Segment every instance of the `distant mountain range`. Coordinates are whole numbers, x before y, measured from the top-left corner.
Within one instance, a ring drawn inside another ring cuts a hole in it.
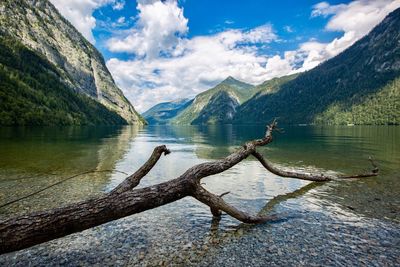
[[[102,56],[67,20],[62,17],[54,6],[47,0],[1,0],[0,6],[0,125],[11,125],[96,124],[144,124],[145,122],[115,84],[113,79],[106,66]]]
[[[158,104],[154,106],[147,111],[142,114],[142,115],[149,124],[168,124],[170,120],[177,116],[178,114],[193,102],[193,100],[189,99],[181,99],[171,102],[166,102]]]
[[[196,96],[192,102],[168,118],[164,123],[177,124],[216,124],[233,123],[237,124],[260,123],[266,123],[277,117],[282,124],[293,124],[400,124],[400,8],[391,13],[367,35],[340,54],[307,72],[272,79],[257,86],[253,86],[236,80],[231,76],[215,87]]]

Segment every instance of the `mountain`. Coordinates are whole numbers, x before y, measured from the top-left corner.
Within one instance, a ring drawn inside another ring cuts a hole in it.
[[[180,99],[180,100],[169,102],[160,103],[154,106],[142,114],[142,115],[146,121],[150,124],[168,124],[170,120],[180,114],[181,110],[182,111],[194,101],[191,99]]]
[[[255,86],[237,80],[231,77],[230,76],[215,87],[197,95],[191,104],[184,109],[181,113],[171,120],[171,123],[176,124],[205,124],[228,123],[231,121],[236,111],[238,105],[249,99],[255,92]]]
[[[117,124],[127,124],[126,120],[116,113],[109,110],[103,105],[89,97],[83,94],[78,94],[73,91],[65,83],[61,82],[61,74],[54,65],[16,40],[9,37],[0,36],[0,125],[81,125],[100,124],[104,125]]]
[[[300,74],[293,74],[289,75],[280,77],[276,77],[266,81],[256,87],[256,91],[257,93],[252,97],[258,97],[262,95],[271,94],[276,93],[280,88],[280,86],[296,78]]]
[[[46,94],[46,90],[54,90],[54,88],[43,88],[42,92],[38,88],[40,84],[34,86],[22,78],[31,78],[38,82],[47,80],[39,76],[48,74],[56,77],[52,82],[56,88],[67,88],[75,94],[69,94],[68,99],[74,98],[75,104],[66,106],[59,104],[65,108],[63,112],[76,115],[73,120],[63,119],[64,124],[69,122],[75,124],[86,123],[84,119],[76,120],[77,116],[86,116],[84,110],[92,112],[91,108],[92,104],[87,108],[81,107],[70,108],[77,105],[78,98],[91,103],[87,98],[94,100],[106,108],[104,112],[110,111],[108,116],[114,116],[110,113],[117,113],[126,123],[143,125],[144,121],[125,97],[122,92],[115,84],[113,79],[106,66],[102,56],[67,20],[63,18],[54,6],[47,0],[1,0],[0,5],[0,31],[3,47],[12,42],[17,42],[17,48],[8,47],[13,51],[2,56],[12,56],[19,57],[20,66],[6,66],[5,62],[0,62],[3,74],[13,79],[13,83],[24,83],[17,90],[27,92],[32,96],[40,98],[37,94]],[[40,66],[42,73],[37,73],[30,69],[26,69],[29,63],[22,55],[27,54],[32,56]],[[3,90],[15,90],[10,81],[6,84],[1,80]],[[55,91],[51,100],[57,104],[58,96]],[[59,108],[50,109],[48,104],[43,112],[55,111]],[[38,107],[47,101],[41,101],[35,103]],[[12,76],[18,71],[19,80]],[[23,123],[30,124],[29,115],[25,118],[29,120]],[[21,111],[16,108],[13,115]],[[25,98],[25,106],[29,106]],[[34,75],[31,77],[27,77],[23,75]],[[79,115],[75,114],[79,108]],[[1,110],[2,113],[8,110]],[[23,69],[19,68],[24,65]]]
[[[296,78],[280,85],[274,92],[266,94],[257,94],[248,101],[239,107],[234,119],[234,123],[265,123],[277,117],[281,123],[292,124],[314,123],[323,124],[400,124],[400,8],[391,13],[367,35],[340,54],[311,70],[301,74]]]
[[[236,98],[231,95],[226,91],[222,90],[223,91],[219,91],[213,95],[205,107],[201,110],[196,119],[195,119],[190,123],[194,125],[205,124],[213,124],[230,123],[234,116],[237,108],[240,104]]]

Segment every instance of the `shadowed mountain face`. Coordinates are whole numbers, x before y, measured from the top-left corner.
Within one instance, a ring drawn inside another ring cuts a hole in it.
[[[22,125],[111,125],[126,124],[126,121],[116,113],[111,111],[101,104],[88,96],[74,92],[64,83],[61,80],[61,76],[56,67],[45,59],[16,40],[9,37],[5,38],[0,35],[0,125],[6,125],[11,126]]]
[[[149,124],[168,124],[170,120],[178,115],[187,107],[193,102],[193,99],[182,99],[176,101],[170,102],[166,102],[158,104],[154,106],[147,111],[142,114],[142,115]]]
[[[257,94],[239,108],[234,119],[234,123],[265,123],[274,118],[279,118],[280,122],[290,124],[307,123],[330,124],[400,124],[400,118],[400,8],[390,14],[366,36],[337,56],[309,71],[300,75],[295,79],[282,84],[275,93],[263,94]]]
[[[15,42],[38,55],[51,66],[50,72],[57,72],[58,80],[73,92],[87,96],[103,105],[109,110],[116,113],[129,123],[134,124],[143,124],[144,121],[125,97],[122,92],[115,84],[113,79],[106,66],[102,56],[68,21],[63,18],[52,4],[47,0],[1,0],[0,5],[0,34],[5,41]],[[29,75],[22,71],[19,75]],[[13,70],[7,70],[8,74]],[[5,64],[1,61],[0,66]]]
[[[206,91],[196,96],[192,103],[179,114],[171,120],[171,123],[176,124],[203,124],[226,123],[230,122],[235,112],[237,106],[250,98],[255,92],[256,87],[252,85],[236,80],[233,77],[229,77],[213,88]],[[225,114],[227,112],[230,114]]]
[[[220,91],[212,96],[208,104],[202,109],[200,113],[196,119],[191,122],[195,125],[200,124],[217,124],[230,123],[233,118],[237,108],[240,104],[236,98],[232,96],[226,91]]]

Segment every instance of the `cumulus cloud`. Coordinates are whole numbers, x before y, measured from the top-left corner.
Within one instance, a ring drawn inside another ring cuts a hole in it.
[[[209,36],[199,36],[191,39],[181,38],[170,56],[164,57],[154,57],[129,60],[110,59],[107,64],[115,79],[138,110],[143,111],[158,102],[184,97],[191,97],[209,88],[230,75],[252,83],[260,83],[272,77],[285,68],[286,73],[292,69],[286,61],[284,66],[280,65],[278,70],[275,58],[269,59],[264,56],[258,55],[258,50],[256,44],[271,42],[277,38],[270,25],[263,25],[251,30],[229,30]]]
[[[168,52],[175,48],[179,41],[180,37],[184,35],[188,31],[187,20],[183,15],[183,9],[179,8],[176,1],[144,1],[142,0],[138,2],[137,8],[139,12],[139,18],[135,27],[131,29],[127,35],[122,37],[113,37],[106,43],[109,50],[113,52],[129,52],[134,53],[139,56],[146,56],[152,58],[159,56],[160,52]]]
[[[267,44],[277,39],[272,26],[267,24],[251,29],[231,29],[208,36],[198,36],[190,39],[184,36],[188,31],[188,19],[184,17],[183,10],[176,1],[143,1],[138,2],[137,8],[139,12],[137,23],[132,29],[118,33],[106,42],[108,49],[113,52],[126,52],[136,56],[130,60],[110,59],[107,64],[115,79],[122,89],[138,110],[143,111],[158,102],[183,97],[191,97],[209,88],[230,75],[255,83],[259,83],[271,77],[266,69],[274,66],[271,60],[270,64],[265,56],[258,55],[258,46]]]
[[[50,0],[52,4],[56,7],[61,14],[72,23],[83,36],[92,43],[95,43],[95,39],[92,32],[96,25],[96,20],[92,15],[95,9],[108,4],[114,4],[115,9],[122,9],[125,1],[107,0],[67,0],[69,1],[61,0]]]

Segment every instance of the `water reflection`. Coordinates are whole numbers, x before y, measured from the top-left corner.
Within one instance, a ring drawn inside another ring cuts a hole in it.
[[[4,203],[31,193],[56,182],[63,178],[91,170],[114,170],[117,162],[122,159],[129,147],[130,143],[138,133],[138,129],[134,127],[67,127],[63,128],[50,127],[46,128],[2,128],[0,134],[0,163],[0,203]],[[16,203],[7,208],[0,209],[0,213],[4,216],[14,215],[25,212],[50,208],[85,199],[100,194],[109,183],[112,173],[104,172],[99,172],[80,176],[25,200]]]
[[[348,265],[340,259],[327,260],[329,255],[342,253],[351,261],[369,255],[367,250],[356,257],[346,247],[367,243],[379,255],[392,256],[394,250],[382,251],[379,242],[385,239],[392,243],[396,240],[396,228],[392,225],[399,222],[399,198],[400,127],[285,127],[285,133],[276,135],[273,144],[258,150],[275,163],[283,166],[324,171],[330,169],[345,173],[353,173],[369,167],[367,159],[369,155],[374,155],[381,169],[380,177],[361,180],[332,182],[320,184],[278,177],[265,171],[258,161],[250,158],[221,174],[209,177],[203,180],[207,189],[215,193],[232,192],[224,197],[229,203],[249,212],[266,214],[273,213],[287,214],[281,222],[272,225],[246,226],[228,216],[224,216],[217,226],[212,224],[209,208],[190,198],[132,216],[1,258],[0,262],[11,264],[18,260],[25,264],[32,260],[37,265],[53,260],[56,266],[63,255],[67,255],[72,265],[107,263],[111,253],[124,264],[158,264],[162,261],[187,265],[184,258],[194,253],[202,264],[206,265],[229,256],[225,250],[261,258],[251,246],[287,248],[287,257],[273,249],[263,253],[291,266],[289,259],[298,258],[314,252],[313,247],[318,244],[325,249],[317,255],[325,255],[318,261]],[[259,138],[264,135],[264,126],[151,126],[141,129],[130,127],[109,128],[35,129],[0,129],[0,191],[2,202],[53,182],[62,176],[92,169],[112,169],[131,173],[143,164],[157,145],[166,144],[173,153],[160,159],[158,163],[142,181],[139,188],[175,178],[195,164],[224,157],[248,140]],[[122,173],[96,174],[76,179],[50,191],[0,211],[3,216],[69,203],[111,190],[126,177]],[[339,242],[337,238],[347,241],[345,247]],[[358,234],[368,232],[367,237],[360,238]],[[313,260],[303,259],[304,264]],[[379,235],[384,230],[385,238]],[[9,181],[14,179],[25,178],[17,181]],[[116,263],[114,258],[108,263]]]

